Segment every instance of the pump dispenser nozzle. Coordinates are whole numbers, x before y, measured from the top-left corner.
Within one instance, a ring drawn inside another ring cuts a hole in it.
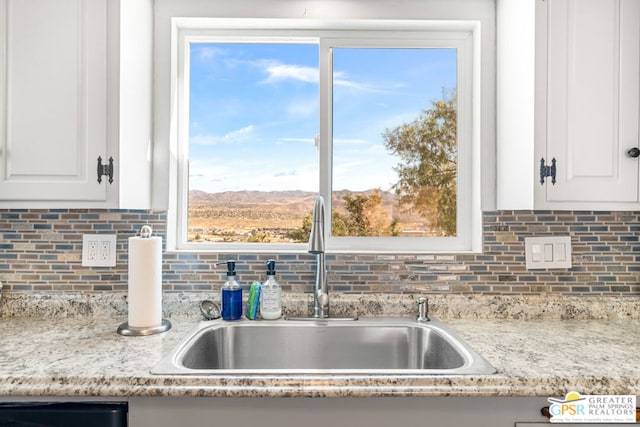
[[[226,260],[227,267],[227,271],[226,275],[229,276],[236,276],[236,271],[235,267],[236,263],[234,260],[228,260],[227,262]]]
[[[275,267],[275,260],[271,259],[268,259],[266,263],[267,269],[266,274],[269,275],[274,275],[276,274]]]

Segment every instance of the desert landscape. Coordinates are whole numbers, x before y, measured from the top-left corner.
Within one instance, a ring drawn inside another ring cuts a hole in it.
[[[246,241],[294,242],[287,234],[302,227],[303,219],[311,213],[314,200],[318,193],[299,191],[276,191],[272,192],[244,191],[209,193],[197,190],[190,190],[189,196],[188,241],[232,242]],[[404,212],[400,209],[397,196],[390,192],[381,192],[382,200],[380,206],[390,218],[397,218],[404,235],[420,236],[431,235],[425,220],[418,215]],[[346,194],[356,195],[360,194],[369,195],[375,190],[356,192],[346,190],[333,192],[333,211],[346,215],[343,198]]]

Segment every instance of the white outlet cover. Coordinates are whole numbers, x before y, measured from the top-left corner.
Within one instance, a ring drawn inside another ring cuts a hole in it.
[[[97,267],[112,267],[116,266],[116,235],[108,234],[83,234],[82,257],[82,266]]]

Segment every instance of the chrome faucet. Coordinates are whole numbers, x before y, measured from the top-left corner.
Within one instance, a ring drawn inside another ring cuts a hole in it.
[[[322,197],[318,196],[315,200],[313,210],[312,226],[310,235],[308,252],[316,255],[316,273],[314,293],[314,307],[313,318],[329,318],[329,301],[325,253],[325,212],[324,201]]]

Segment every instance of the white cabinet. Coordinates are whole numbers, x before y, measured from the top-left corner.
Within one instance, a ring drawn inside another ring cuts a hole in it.
[[[0,207],[121,207],[146,208],[150,205],[151,81],[151,23],[152,17],[151,0],[130,0],[123,2],[104,0],[0,0],[0,99],[4,100],[0,105]],[[113,158],[113,184],[106,175],[98,183],[98,157],[105,165]]]
[[[0,165],[0,198],[8,200],[106,200],[106,185],[96,185],[96,158],[107,155],[106,46],[106,3],[71,0],[7,0],[2,2],[3,41],[2,96],[5,100],[2,118],[2,157]]]
[[[536,0],[536,74],[535,159],[538,163],[543,157],[548,167],[555,158],[556,184],[548,176],[544,185],[539,182],[539,165],[536,163],[535,207],[554,209],[637,209],[639,200],[639,158],[629,157],[627,150],[640,146],[640,2],[636,0]]]

